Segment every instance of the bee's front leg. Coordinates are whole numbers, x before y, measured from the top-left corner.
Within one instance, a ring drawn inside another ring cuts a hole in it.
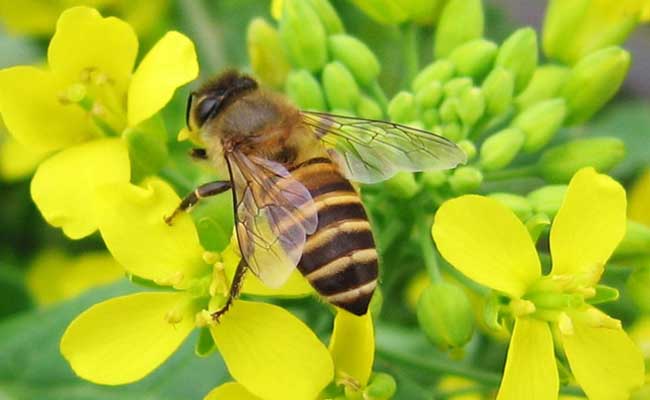
[[[225,304],[220,309],[213,313],[211,315],[213,319],[218,322],[220,317],[226,313],[240,293],[247,266],[243,258],[240,260],[232,280],[230,287],[229,295],[227,300]]]
[[[173,223],[173,218],[181,212],[185,211],[196,204],[203,198],[213,196],[224,192],[227,190],[231,189],[232,185],[230,181],[214,181],[202,185],[198,187],[192,192],[185,197],[171,215],[164,217],[164,221],[169,225]]]

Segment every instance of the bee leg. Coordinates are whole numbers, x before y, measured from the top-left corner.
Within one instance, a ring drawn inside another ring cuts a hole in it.
[[[216,195],[224,192],[227,190],[231,189],[232,185],[230,181],[214,181],[202,185],[198,187],[192,192],[185,197],[171,215],[164,217],[164,221],[169,225],[171,225],[174,217],[181,212],[185,211],[199,202],[200,199]]]
[[[243,258],[240,260],[236,270],[231,284],[228,298],[224,306],[215,312],[211,314],[213,320],[218,322],[220,317],[225,314],[239,295],[243,282],[247,266]]]

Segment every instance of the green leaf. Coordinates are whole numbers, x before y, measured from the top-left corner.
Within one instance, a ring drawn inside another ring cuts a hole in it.
[[[202,398],[214,387],[228,379],[224,365],[217,355],[206,358],[199,358],[194,353],[195,334],[163,365],[142,381],[128,385],[111,387],[92,384],[77,378],[59,352],[59,340],[68,323],[77,315],[91,305],[109,298],[135,292],[136,288],[125,280],[93,290],[75,299],[46,308],[22,314],[0,323],[0,398],[20,399],[61,400],[101,399],[109,400],[152,399],[162,400]]]
[[[0,318],[4,317],[13,313],[25,310],[32,304],[30,297],[25,288],[23,274],[15,267],[0,262],[0,294]]]

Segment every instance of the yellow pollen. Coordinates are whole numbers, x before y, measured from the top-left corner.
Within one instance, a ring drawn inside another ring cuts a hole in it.
[[[559,315],[558,322],[558,327],[561,333],[565,335],[572,335],[574,334],[574,330],[573,323],[570,318],[567,314],[563,312]]]
[[[528,315],[533,313],[536,311],[536,307],[534,303],[528,300],[519,299],[515,299],[510,303],[510,307],[514,315],[517,317]]]

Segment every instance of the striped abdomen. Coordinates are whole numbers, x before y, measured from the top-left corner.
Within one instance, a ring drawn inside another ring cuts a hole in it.
[[[377,254],[369,222],[359,196],[351,185],[338,171],[332,161],[326,158],[315,158],[301,164],[291,171],[293,177],[301,182],[310,192],[318,212],[318,225],[316,231],[307,238],[298,268],[316,290],[329,302],[358,315],[365,314],[377,283],[378,271]]]

